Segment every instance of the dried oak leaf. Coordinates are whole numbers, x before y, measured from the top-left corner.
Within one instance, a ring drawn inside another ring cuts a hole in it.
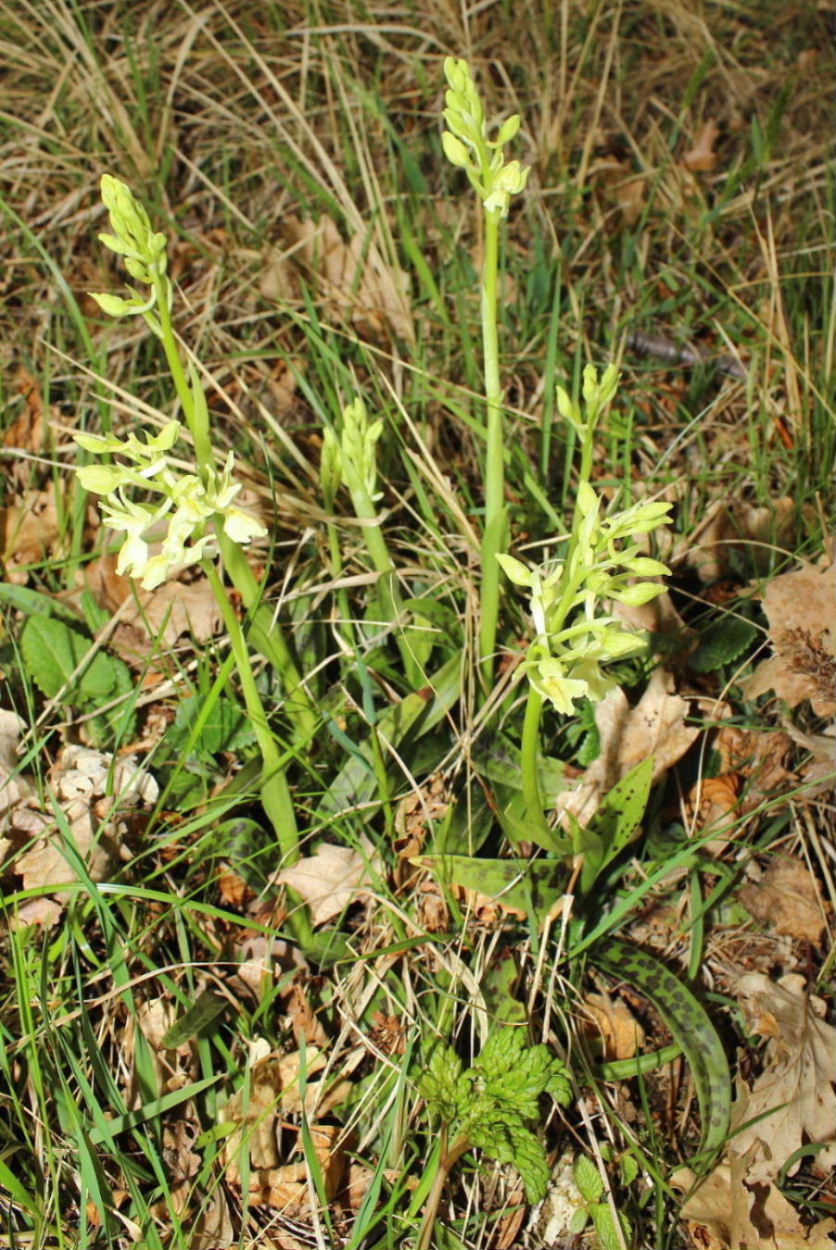
[[[625,223],[629,226],[636,224],[644,209],[646,200],[648,177],[646,173],[636,173],[629,162],[617,160],[613,158],[604,158],[591,167],[590,180],[596,192],[606,207],[619,210]]]
[[[239,1164],[241,1147],[247,1147],[253,1168],[263,1170],[276,1169],[282,1161],[279,1152],[280,1113],[300,1110],[299,1077],[301,1069],[301,1054],[297,1052],[290,1055],[278,1056],[269,1053],[252,1064],[248,1081],[229,1101],[223,1110],[223,1120],[237,1125],[226,1141],[227,1179],[234,1184],[240,1180]],[[325,1057],[314,1048],[308,1048],[305,1057],[307,1079],[325,1066]]]
[[[6,580],[15,584],[24,584],[29,578],[28,566],[35,564],[57,553],[60,535],[59,517],[55,499],[55,486],[51,481],[44,490],[27,489],[4,510],[0,510],[0,540]]]
[[[119,618],[110,640],[110,647],[129,663],[138,663],[162,644],[174,645],[183,634],[190,633],[196,641],[205,641],[219,632],[222,626],[222,618],[214,595],[206,578],[201,576],[188,583],[168,581],[154,591],[134,593],[134,584],[129,578],[116,575],[114,557],[106,555],[87,566],[77,587],[64,597],[64,602],[79,603],[83,589],[90,591],[100,606]]]
[[[695,569],[701,582],[705,585],[715,582],[726,574],[733,551],[745,549],[747,558],[760,570],[774,543],[785,545],[791,541],[797,504],[791,497],[780,497],[769,506],[757,506],[738,500],[714,500],[697,527],[685,538],[679,540],[667,558],[670,563],[684,563]]]
[[[560,814],[571,813],[584,826],[593,818],[604,795],[626,774],[649,755],[654,757],[653,780],[657,779],[683,756],[700,731],[685,724],[688,707],[687,701],[672,691],[672,678],[660,668],[653,673],[644,695],[633,709],[620,689],[614,690],[596,706],[595,716],[600,738],[600,755],[586,771],[577,787],[558,796],[557,809]]]
[[[303,1209],[309,1205],[310,1197],[307,1169],[303,1160],[284,1161],[281,1152],[290,1153],[294,1147],[285,1148],[283,1132],[288,1126],[286,1116],[303,1110],[299,1079],[303,1063],[301,1052],[279,1057],[269,1053],[251,1064],[249,1079],[224,1107],[223,1120],[236,1126],[225,1142],[226,1178],[230,1185],[241,1185],[241,1152],[246,1150],[250,1158],[249,1197],[251,1203],[285,1209]],[[326,1114],[347,1096],[351,1086],[348,1081],[339,1081],[322,1096],[322,1083],[307,1079],[325,1066],[327,1058],[314,1047],[307,1047],[304,1060],[306,1079],[304,1109],[310,1120],[310,1132],[321,1170],[326,1194],[331,1199],[339,1189],[345,1165],[345,1154],[337,1145],[342,1129],[315,1123],[315,1115]]]
[[[118,852],[121,823],[118,818],[118,809],[132,808],[143,802],[154,803],[159,793],[156,782],[139,768],[134,757],[126,756],[113,763],[112,755],[73,745],[62,748],[50,775],[50,782],[71,834],[75,851],[86,864],[86,870],[93,880],[103,880]],[[32,844],[15,861],[14,870],[21,875],[24,889],[65,884],[78,879],[70,854],[64,848],[63,832],[51,815],[29,809],[18,809],[11,818],[12,833],[29,836]]]
[[[723,1164],[714,1169],[697,1187],[681,1208],[680,1217],[688,1223],[692,1243],[710,1250],[833,1250],[832,1231],[835,1226],[833,1219],[826,1219],[811,1227],[804,1227],[795,1209],[773,1183],[749,1182],[742,1159],[730,1164]],[[690,1169],[680,1168],[671,1179],[676,1188],[687,1190],[694,1184],[695,1175]]]
[[[772,579],[763,594],[763,606],[769,622],[769,635],[774,654],[760,663],[743,687],[746,699],[753,699],[770,690],[793,707],[808,698],[816,716],[831,717],[836,710],[834,683],[836,676],[836,638],[834,628],[836,601],[835,565],[823,563],[817,566],[809,565]]]
[[[684,1167],[672,1176],[674,1186],[691,1191],[681,1210],[681,1217],[689,1222],[695,1243],[719,1250],[832,1250],[833,1219],[824,1219],[811,1228],[803,1225],[797,1212],[777,1188],[775,1180],[793,1154],[807,1141],[824,1144],[813,1165],[826,1176],[833,1167],[836,1108],[833,1086],[833,1055],[836,1031],[821,1018],[827,1008],[822,1000],[805,993],[803,977],[792,974],[776,982],[753,972],[738,979],[737,994],[750,1030],[768,1038],[765,1050],[766,1068],[749,1092],[740,1082],[732,1114],[732,1128],[727,1159],[694,1187],[695,1173]],[[798,1160],[785,1170],[792,1176],[801,1164]]]
[[[644,1030],[622,998],[612,996],[607,993],[599,994],[587,994],[584,999],[584,1006],[603,1042],[605,1059],[609,1061],[633,1058],[644,1045]]]
[[[300,859],[296,864],[273,875],[271,883],[285,885],[295,890],[309,906],[313,925],[319,925],[340,914],[347,906],[370,893],[380,873],[375,866],[376,858],[372,844],[363,836],[358,849],[323,843],[314,855]]]
[[[416,340],[409,298],[409,277],[403,270],[385,260],[377,243],[369,238],[367,230],[357,231],[346,245],[334,220],[326,216],[315,222],[290,215],[282,220],[282,249],[272,249],[265,259],[260,286],[264,297],[284,301],[295,292],[293,266],[301,267],[309,281],[314,280],[321,298],[348,317],[357,329],[386,342],[394,335],[412,344]]]
[[[792,973],[775,982],[760,973],[744,974],[737,983],[737,995],[750,1031],[767,1038],[764,1072],[756,1080],[750,1093],[738,1101],[733,1118],[733,1127],[746,1123],[734,1138],[734,1151],[739,1156],[756,1147],[747,1167],[752,1179],[768,1181],[776,1177],[791,1155],[807,1142],[826,1144],[813,1165],[827,1175],[836,1163],[836,1100],[833,1061],[836,1030],[822,1018],[827,1008],[823,1000],[806,993],[804,978]],[[786,1172],[792,1176],[801,1164],[797,1160]]]
[[[714,741],[714,748],[720,758],[723,773],[738,773],[747,783],[742,805],[745,812],[757,807],[765,796],[794,783],[796,777],[784,765],[792,745],[791,736],[781,731],[747,730],[735,725],[724,725],[719,730]]]
[[[713,150],[720,132],[718,124],[712,119],[708,119],[700,128],[695,136],[692,148],[682,156],[681,163],[686,169],[692,172],[712,172],[717,162],[717,153]]]
[[[0,818],[23,801],[33,796],[35,789],[31,782],[20,774],[17,752],[21,735],[26,727],[26,722],[14,712],[0,709]]]
[[[771,927],[777,933],[817,945],[821,940],[827,921],[816,879],[805,864],[795,858],[780,858],[770,865],[759,882],[746,885],[738,891],[739,900],[757,920]]]

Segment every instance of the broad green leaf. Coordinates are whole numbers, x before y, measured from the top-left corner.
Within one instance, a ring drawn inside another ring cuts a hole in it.
[[[630,771],[605,796],[588,830],[576,827],[575,833],[576,853],[584,853],[584,862],[580,883],[581,892],[588,892],[599,875],[633,839],[639,828],[647,805],[653,773],[653,759],[650,755]]]
[[[482,735],[471,751],[472,762],[481,775],[491,781],[503,784],[521,792],[522,786],[520,751],[505,735]],[[541,756],[538,760],[538,778],[541,793],[545,807],[554,806],[558,797],[567,787],[568,783],[565,777],[565,764],[561,761],[551,756]]]
[[[598,1201],[603,1192],[603,1183],[598,1168],[592,1160],[586,1155],[581,1154],[576,1159],[573,1171],[574,1181],[584,1201],[589,1203]]]
[[[731,1105],[731,1078],[723,1045],[706,1010],[689,988],[656,957],[642,949],[616,939],[605,939],[594,946],[592,956],[596,965],[640,991],[652,1003],[685,1055],[692,1072],[702,1119],[702,1150],[706,1156],[713,1156],[724,1147],[728,1135]]]
[[[60,617],[69,621],[78,622],[77,614],[53,597],[25,587],[7,583],[0,583],[0,606],[6,606],[14,611],[18,611],[28,618],[34,616]]]
[[[481,988],[490,1017],[495,1023],[522,1024],[527,1022],[527,1012],[525,1004],[516,996],[516,988],[521,976],[512,949],[506,946],[493,959],[488,962],[481,983]]]
[[[508,799],[497,803],[496,814],[507,838],[516,849],[520,843],[529,842],[549,852],[560,855],[572,853],[572,842],[558,830],[549,828],[544,822],[530,819],[522,794],[513,791]]]
[[[545,915],[560,895],[566,883],[566,870],[559,861],[543,859],[527,863],[505,859],[491,859],[457,855],[430,855],[416,856],[412,862],[433,872],[439,879],[493,898],[503,907],[521,911],[536,918]]]
[[[697,650],[689,657],[688,666],[693,672],[712,672],[737,660],[752,644],[758,635],[758,630],[753,624],[736,616],[728,615],[719,622],[711,626],[701,634]]]
[[[174,1023],[163,1036],[162,1045],[169,1049],[176,1049],[193,1038],[205,1035],[209,1027],[229,1005],[227,1000],[208,990],[200,994],[193,1004]]]
[[[222,694],[213,704],[207,719],[202,727],[195,749],[202,754],[214,756],[224,751],[236,751],[255,743],[255,734],[250,721],[237,703]],[[167,737],[167,745],[175,752],[186,743],[193,727],[205,704],[203,695],[194,695],[180,701],[175,720]]]
[[[21,647],[28,673],[47,697],[52,698],[70,681],[62,701],[89,706],[96,705],[132,688],[130,672],[122,661],[101,650],[96,651],[89,663],[84,663],[92,648],[92,641],[62,621],[55,618],[40,615],[28,619],[21,634]]]

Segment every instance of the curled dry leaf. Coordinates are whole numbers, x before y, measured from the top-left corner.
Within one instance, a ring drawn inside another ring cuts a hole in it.
[[[302,1055],[296,1053],[280,1057],[269,1054],[252,1065],[248,1080],[226,1105],[221,1119],[236,1126],[225,1142],[226,1178],[231,1185],[241,1185],[241,1153],[246,1150],[250,1163],[250,1201],[254,1204],[297,1210],[307,1208],[310,1198],[307,1169],[303,1160],[286,1159],[291,1153],[299,1155],[300,1146],[285,1146],[288,1114],[302,1111],[299,1077],[302,1069]],[[322,1174],[326,1195],[331,1199],[339,1188],[345,1165],[345,1154],[336,1146],[341,1129],[314,1123],[310,1125],[311,1136]],[[306,1080],[304,1107],[307,1115],[324,1114],[347,1096],[350,1087],[348,1082],[339,1082],[322,1097],[321,1084],[307,1079],[325,1066],[325,1056],[314,1047],[306,1049],[304,1064]]]
[[[332,307],[347,315],[357,329],[385,341],[394,335],[409,343],[414,343],[414,328],[409,301],[409,277],[403,270],[386,262],[377,243],[369,240],[368,231],[357,231],[347,245],[332,219],[324,215],[317,223],[288,215],[281,222],[283,249],[272,249],[262,270],[261,292],[267,298],[283,301],[295,294],[294,266],[302,269],[309,281],[315,281],[320,298]]]
[[[833,1250],[832,1232],[835,1225],[832,1219],[824,1219],[810,1229],[803,1225],[797,1212],[773,1183],[748,1183],[744,1163],[739,1160],[730,1166],[725,1163],[714,1169],[685,1202],[679,1215],[690,1226],[692,1243],[708,1250],[797,1250]],[[676,1188],[687,1190],[694,1184],[695,1175],[689,1168],[680,1168],[671,1179]]]
[[[20,774],[17,753],[21,735],[26,727],[26,722],[14,712],[0,709],[0,820],[9,811],[34,794],[34,788],[30,781]]]
[[[571,812],[583,826],[593,818],[604,795],[635,766],[650,755],[654,758],[653,779],[657,779],[683,756],[698,735],[699,730],[684,724],[688,709],[687,701],[672,691],[672,677],[658,668],[653,674],[646,690],[638,704],[632,709],[621,689],[614,690],[596,706],[595,715],[600,737],[600,755],[584,774],[578,786],[559,795],[556,808],[560,814]]]
[[[646,199],[648,174],[635,172],[630,163],[610,158],[597,162],[590,171],[590,180],[605,207],[618,210],[627,226],[635,225],[644,210]]]
[[[110,648],[128,663],[141,663],[162,644],[172,646],[184,634],[189,633],[196,641],[205,641],[217,634],[223,625],[216,599],[205,576],[188,583],[169,581],[153,591],[136,594],[133,580],[115,574],[115,557],[105,555],[85,567],[80,584],[64,597],[65,601],[77,604],[84,589],[91,591],[98,605],[119,618],[109,643]]]
[[[734,725],[723,725],[714,739],[714,748],[720,757],[722,772],[737,774],[747,782],[741,808],[748,811],[758,806],[766,796],[794,782],[794,775],[784,766],[793,741],[782,731],[759,731],[746,730]]]
[[[633,1058],[644,1045],[644,1030],[627,1005],[620,997],[613,997],[607,993],[599,994],[588,994],[584,999],[584,1006],[603,1042],[605,1059],[609,1061]]]
[[[692,1191],[681,1209],[683,1218],[705,1230],[699,1242],[718,1250],[832,1250],[831,1235],[836,1225],[830,1218],[810,1228],[804,1227],[796,1211],[774,1184],[783,1169],[791,1177],[801,1165],[800,1158],[786,1166],[797,1150],[808,1142],[823,1145],[813,1164],[816,1171],[828,1176],[835,1161],[836,1097],[834,1093],[833,1055],[836,1031],[822,1018],[827,1008],[822,1000],[806,993],[803,978],[793,974],[773,982],[761,974],[751,973],[740,977],[736,991],[750,1031],[767,1038],[764,1070],[750,1091],[740,1084],[732,1115],[732,1128],[727,1159],[694,1187],[695,1175],[687,1168],[679,1169],[672,1179],[676,1187]]]
[[[380,871],[374,849],[367,838],[361,837],[359,850],[323,843],[314,855],[300,859],[296,864],[273,875],[271,883],[287,886],[295,890],[309,906],[313,925],[322,924],[341,913],[347,906],[370,893]]]
[[[692,148],[682,156],[681,164],[691,172],[711,172],[715,168],[717,157],[714,147],[720,132],[719,126],[713,119],[709,119],[700,128],[695,136]]]
[[[691,789],[688,795],[688,807],[694,814],[693,832],[703,834],[716,826],[719,837],[706,845],[710,854],[722,854],[730,837],[730,826],[738,800],[739,790],[739,779],[736,774],[724,774],[716,777],[700,778]]]
[[[56,554],[60,533],[54,483],[50,482],[44,490],[28,489],[4,510],[0,510],[0,541],[2,545],[2,560],[7,581],[16,584],[25,584],[29,577],[28,567]]]
[[[765,1050],[766,1067],[733,1117],[733,1128],[757,1118],[758,1122],[742,1128],[734,1139],[735,1154],[744,1155],[754,1147],[754,1154],[749,1156],[748,1172],[754,1179],[773,1179],[804,1142],[825,1143],[813,1166],[827,1175],[836,1163],[836,1100],[833,1061],[836,1031],[823,1017],[827,1009],[824,1001],[806,992],[804,978],[792,973],[776,983],[759,973],[747,973],[737,983],[737,994],[750,1030],[768,1039]],[[794,1175],[801,1163],[797,1160],[788,1170],[788,1175]]]
[[[807,565],[798,570],[772,578],[763,595],[763,606],[769,622],[769,636],[774,654],[760,663],[743,687],[746,697],[751,700],[771,690],[793,707],[808,698],[816,715],[831,718],[836,710],[834,683],[836,677],[836,632],[833,627],[836,610],[836,565],[824,563],[817,566]]]
[[[15,388],[22,397],[24,405],[21,414],[2,434],[3,446],[12,454],[7,472],[7,485],[17,490],[24,488],[30,479],[32,470],[31,459],[44,454],[47,425],[44,420],[43,391],[41,383],[23,366],[16,371]],[[20,458],[14,458],[14,452],[20,453]]]
[[[785,724],[787,735],[799,746],[811,756],[810,760],[803,765],[800,771],[805,781],[805,792],[808,798],[823,791],[832,792],[834,776],[836,772],[836,722],[832,722],[823,734],[805,734],[790,723]]]
[[[782,857],[770,865],[760,882],[746,885],[738,891],[739,900],[757,920],[779,933],[816,945],[822,940],[827,920],[817,880],[806,865],[797,859]]]
[[[745,548],[748,559],[754,562],[756,568],[765,567],[773,545],[786,545],[791,542],[796,508],[795,500],[782,496],[769,507],[751,505],[743,501],[715,500],[708,508],[701,522],[687,537],[675,544],[668,562],[676,564],[682,562],[695,569],[701,582],[706,585],[716,581],[725,575],[733,550]]]
[[[113,755],[70,744],[61,751],[50,774],[50,781],[57,803],[66,819],[75,852],[85,861],[87,871],[93,880],[102,880],[107,875],[111,862],[119,855],[119,841],[123,828],[118,818],[119,810],[134,808],[140,803],[153,804],[158,796],[158,785],[129,755],[114,762]],[[78,879],[65,845],[64,833],[53,815],[30,808],[17,808],[10,818],[10,836],[18,841],[28,838],[32,844],[14,861],[14,871],[21,876],[24,889],[65,884]]]

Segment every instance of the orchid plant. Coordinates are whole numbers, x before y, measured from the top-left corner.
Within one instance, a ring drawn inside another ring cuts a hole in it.
[[[506,549],[508,524],[504,496],[504,447],[497,321],[499,234],[501,221],[508,215],[512,196],[524,191],[530,170],[515,160],[504,162],[504,148],[518,133],[521,119],[516,114],[507,119],[491,141],[484,111],[468,62],[448,57],[443,64],[448,87],[445,98],[443,145],[445,154],[453,165],[464,170],[481,203],[484,227],[481,298],[481,315],[486,408],[484,485],[485,495],[485,515],[481,551],[481,573],[479,651],[483,688],[490,691],[494,668],[499,604],[499,568],[496,557]]]
[[[646,500],[610,515],[602,515],[602,502],[590,482],[595,432],[600,417],[615,396],[619,378],[615,366],[608,366],[600,379],[594,366],[586,365],[583,376],[584,413],[563,388],[557,388],[558,411],[575,429],[581,448],[581,464],[573,517],[564,558],[530,568],[514,557],[500,553],[496,558],[511,582],[530,591],[530,610],[535,632],[522,668],[530,680],[522,739],[522,779],[528,819],[548,848],[556,845],[543,814],[537,770],[541,716],[546,700],[562,715],[571,715],[582,698],[598,703],[617,685],[606,664],[640,653],[646,646],[645,635],[627,628],[620,620],[600,608],[608,600],[638,607],[664,592],[661,582],[644,580],[669,573],[665,565],[643,553],[635,537],[648,534],[667,520],[671,504]]]
[[[153,231],[146,211],[125,182],[106,174],[101,181],[102,200],[108,212],[112,232],[98,236],[105,247],[122,257],[128,273],[144,290],[131,289],[129,298],[107,293],[92,293],[103,312],[113,317],[141,316],[162,345],[185,421],[169,420],[157,434],[144,437],[76,434],[78,446],[94,456],[119,457],[116,463],[83,464],[75,470],[83,488],[102,496],[101,509],[105,525],[124,536],[117,559],[117,572],[131,576],[144,590],[153,590],[186,566],[199,565],[211,585],[227,631],[246,706],[262,756],[261,798],[287,866],[299,858],[299,835],[284,763],[268,721],[253,672],[248,641],[224,583],[227,576],[252,616],[249,638],[274,665],[284,685],[287,706],[297,735],[310,735],[317,720],[289,648],[269,609],[260,605],[261,590],[243,549],[268,532],[262,523],[235,503],[243,484],[235,480],[235,454],[229,451],[220,470],[212,440],[206,397],[194,366],[184,369],[171,319],[173,288],[167,273],[166,236]],[[192,438],[195,471],[181,469],[171,454],[187,433]],[[303,907],[292,913],[291,924],[302,941],[310,938],[310,924]],[[136,491],[151,497],[151,503],[135,497]]]
[[[570,716],[581,699],[601,700],[616,684],[607,665],[641,650],[645,641],[601,607],[607,600],[639,605],[663,591],[656,578],[668,570],[641,551],[635,537],[649,534],[668,517],[669,504],[647,501],[607,515],[590,481],[596,425],[615,395],[619,376],[612,365],[600,377],[590,364],[583,373],[582,407],[558,387],[557,410],[576,432],[581,452],[578,487],[571,527],[560,557],[531,568],[507,553],[508,527],[504,496],[504,454],[497,326],[498,231],[514,196],[524,190],[530,170],[503,154],[521,127],[518,115],[505,120],[492,139],[468,62],[448,57],[443,66],[447,82],[443,150],[453,165],[464,170],[482,205],[484,232],[481,311],[486,398],[485,519],[483,532],[479,660],[483,688],[491,688],[497,635],[500,572],[529,592],[534,634],[523,667],[529,681],[522,741],[523,789],[529,823],[544,846],[558,847],[542,810],[537,771],[541,717],[545,703]],[[254,679],[248,643],[259,649],[280,674],[296,740],[306,741],[315,730],[315,712],[283,634],[260,601],[261,591],[244,549],[267,533],[262,523],[239,506],[234,453],[220,462],[213,446],[206,398],[194,363],[183,363],[171,320],[173,287],[167,274],[166,236],[153,231],[146,211],[123,181],[104,175],[102,195],[112,230],[99,236],[104,245],[121,257],[134,283],[127,297],[106,293],[93,295],[104,312],[113,317],[141,316],[163,346],[184,421],[170,419],[158,433],[147,437],[79,434],[76,441],[91,456],[116,458],[116,462],[87,464],[76,470],[83,487],[102,496],[103,523],[122,536],[117,568],[151,591],[186,565],[199,565],[211,583],[228,631],[244,697],[263,755],[262,797],[287,864],[299,857],[299,841],[293,804],[283,766]],[[378,578],[378,604],[384,619],[396,628],[405,615],[378,510],[376,447],[383,429],[380,419],[370,419],[361,398],[346,404],[335,427],[324,432],[320,477],[324,501],[330,511],[340,488],[347,488]],[[415,689],[420,673],[404,630],[397,635],[406,678]],[[246,639],[227,592],[225,578],[235,587],[252,619]],[[174,453],[189,435],[195,462],[184,469]],[[332,553],[339,543],[332,527]]]
[[[468,63],[448,57],[443,67],[448,86],[445,98],[443,148],[449,161],[464,171],[481,201],[485,228],[481,310],[486,398],[485,519],[481,551],[482,563],[480,657],[483,682],[491,687],[498,617],[500,566],[511,581],[530,591],[530,609],[536,633],[523,667],[530,680],[522,742],[524,794],[529,821],[548,847],[556,844],[545,822],[537,777],[540,720],[546,699],[563,715],[571,715],[580,699],[601,700],[615,684],[603,664],[642,651],[645,639],[626,628],[613,616],[601,614],[600,605],[608,599],[634,604],[646,602],[663,591],[661,583],[634,580],[668,573],[665,565],[642,554],[633,537],[648,533],[666,520],[671,505],[647,501],[608,517],[601,516],[601,502],[590,483],[595,430],[598,420],[613,399],[618,385],[618,370],[610,365],[600,379],[591,364],[583,372],[584,413],[561,387],[557,394],[558,411],[577,433],[581,450],[580,478],[565,558],[531,569],[507,553],[507,515],[504,502],[504,450],[497,324],[497,277],[499,227],[510,208],[511,197],[523,191],[530,171],[515,160],[505,163],[504,148],[520,131],[520,117],[509,117],[491,141],[484,110]]]

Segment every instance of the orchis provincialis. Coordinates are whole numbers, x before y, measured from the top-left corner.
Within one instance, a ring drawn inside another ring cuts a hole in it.
[[[378,586],[379,604],[384,620],[395,625],[398,631],[396,638],[410,690],[418,689],[424,678],[403,632],[403,607],[396,579],[397,573],[383,534],[376,505],[382,494],[377,489],[376,447],[383,430],[383,421],[379,418],[370,421],[363,401],[358,397],[343,408],[337,429],[328,428],[324,431],[320,470],[320,480],[326,505],[331,509],[340,486],[345,486],[351,498],[355,515],[362,524],[362,534],[368,552],[379,576]]]
[[[83,487],[104,497],[101,506],[105,525],[126,535],[117,560],[116,572],[136,579],[146,591],[161,585],[178,569],[219,554],[218,528],[235,544],[247,546],[253,538],[266,536],[267,529],[255,518],[232,503],[242,486],[233,479],[234,455],[231,451],[220,474],[209,467],[203,481],[193,473],[176,473],[167,455],[180,435],[180,422],[171,421],[156,435],[143,441],[132,434],[125,440],[108,435],[76,434],[75,441],[90,453],[121,455],[129,464],[82,466],[75,471]],[[158,504],[138,503],[125,495],[125,488],[133,486],[162,496]],[[164,520],[167,524],[160,550],[152,555],[151,544],[159,535]]]
[[[531,169],[514,160],[505,164],[503,149],[517,135],[521,123],[519,115],[510,116],[500,128],[495,140],[489,139],[484,111],[468,62],[462,59],[446,58],[443,69],[450,89],[445,94],[444,120],[448,129],[441,135],[444,153],[453,165],[463,169],[482,202],[485,212],[502,218],[507,215],[512,195],[520,193],[525,187]]]
[[[454,166],[463,169],[481,201],[484,214],[484,244],[481,311],[486,406],[484,487],[485,495],[485,517],[481,551],[481,574],[479,644],[480,669],[484,690],[491,690],[499,605],[499,568],[495,557],[507,547],[507,515],[504,498],[504,454],[497,318],[498,282],[499,224],[508,213],[511,197],[524,189],[530,171],[516,160],[504,163],[504,148],[518,133],[521,119],[516,114],[505,121],[494,139],[489,139],[484,110],[467,61],[448,57],[443,66],[449,89],[445,95],[444,121],[447,127],[442,136],[443,151]]]
[[[497,560],[512,583],[530,590],[530,610],[536,631],[524,667],[535,690],[565,716],[573,713],[575,703],[585,697],[599,702],[616,684],[600,665],[641,652],[645,645],[644,636],[629,629],[614,616],[600,614],[600,605],[607,599],[638,607],[664,592],[663,584],[635,579],[668,575],[668,567],[643,553],[635,537],[652,532],[669,517],[670,503],[643,501],[609,516],[601,516],[601,501],[589,481],[597,421],[617,391],[618,373],[611,365],[599,380],[595,366],[587,365],[583,377],[584,414],[563,389],[558,387],[558,408],[580,436],[581,462],[571,533],[565,558],[530,569],[510,555],[498,554]]]
[[[187,562],[215,552],[214,540],[201,544],[211,515],[224,568],[251,616],[250,641],[279,672],[291,711],[294,736],[306,741],[314,731],[317,717],[291,650],[268,605],[261,603],[262,591],[242,548],[258,532],[230,502],[236,492],[230,461],[218,475],[205,393],[195,368],[184,368],[172,321],[173,287],[167,275],[166,236],[152,230],[146,210],[124,182],[106,173],[101,180],[101,192],[112,230],[99,236],[104,245],[121,257],[131,277],[149,288],[142,293],[131,289],[131,299],[105,293],[91,293],[103,311],[114,318],[140,315],[162,345],[194,449],[197,479],[182,482],[179,500],[167,496],[154,510],[127,500],[122,493],[111,500],[110,523],[125,532],[131,544],[124,549],[123,569],[143,578],[143,586],[158,584],[185,555]],[[148,487],[163,465],[150,451],[165,452],[159,439],[175,441],[179,431],[170,426],[145,445],[131,438],[117,449],[135,461],[135,469]],[[141,546],[173,507],[178,514],[176,525],[168,528],[163,558],[150,567],[145,561],[153,558]],[[106,465],[95,470],[84,468],[91,491],[108,494],[122,482]],[[108,451],[101,443],[90,447],[94,452]],[[186,534],[193,533],[194,541],[189,545]]]
[[[563,714],[570,715],[581,697],[599,701],[615,686],[613,679],[600,669],[602,664],[642,652],[646,639],[612,616],[597,614],[601,602],[608,599],[637,607],[664,592],[664,586],[656,582],[630,582],[631,577],[656,577],[670,572],[664,564],[642,554],[634,541],[619,551],[617,543],[626,537],[650,532],[665,520],[671,505],[652,502],[638,504],[611,517],[600,518],[600,501],[590,484],[582,481],[578,489],[578,506],[583,517],[565,562],[554,562],[530,569],[510,555],[497,556],[509,580],[531,591],[530,608],[536,634],[524,666],[534,687]]]
[[[178,468],[169,457],[183,429],[177,420],[168,421],[157,435],[148,437],[78,434],[75,441],[88,453],[120,457],[120,463],[80,466],[76,471],[82,486],[102,496],[104,524],[125,535],[116,569],[138,580],[144,589],[153,590],[184,565],[199,564],[213,591],[227,631],[248,715],[255,731],[262,760],[261,799],[287,866],[299,857],[298,829],[283,756],[271,730],[254,675],[246,636],[224,582],[223,570],[235,587],[251,617],[249,637],[281,677],[295,733],[307,740],[316,725],[316,714],[288,646],[270,608],[260,603],[262,590],[243,550],[253,539],[267,534],[263,524],[234,503],[242,487],[234,479],[234,454],[229,452],[222,469],[217,469],[205,392],[195,367],[184,367],[171,316],[173,289],[167,274],[166,237],[152,230],[146,210],[126,184],[107,174],[101,179],[101,192],[113,232],[100,234],[101,243],[121,257],[131,278],[147,287],[145,293],[130,289],[131,299],[99,292],[93,296],[104,312],[113,317],[141,315],[163,346],[172,381],[194,446],[194,472]],[[311,941],[311,926],[306,910],[301,907],[289,917],[290,927],[305,945]],[[131,497],[136,490],[152,497],[152,503]],[[151,549],[161,539],[159,551]]]
[[[523,666],[530,683],[526,707],[521,754],[523,791],[530,823],[540,832],[544,846],[552,845],[550,832],[544,818],[537,769],[540,718],[546,699],[563,715],[571,715],[581,698],[599,702],[617,685],[603,665],[641,652],[646,645],[644,636],[629,629],[614,616],[600,613],[606,599],[635,606],[647,603],[665,590],[659,582],[636,580],[668,574],[667,566],[643,554],[634,537],[651,532],[666,520],[672,505],[661,502],[641,502],[608,516],[601,515],[601,501],[590,483],[596,424],[617,390],[619,376],[614,365],[607,368],[600,379],[594,366],[587,365],[583,375],[583,412],[562,388],[558,388],[558,409],[578,434],[581,451],[580,471],[571,529],[564,559],[529,568],[511,555],[497,554],[497,561],[512,582],[530,591],[530,610],[536,632]]]
[[[150,287],[145,296],[134,292],[130,300],[108,293],[89,293],[107,315],[117,317],[127,315],[147,315],[164,292],[167,304],[171,298],[171,284],[166,275],[167,263],[167,240],[164,234],[153,231],[145,208],[135,197],[127,185],[111,175],[103,175],[101,181],[101,198],[108,211],[113,233],[102,233],[98,236],[101,243],[115,253],[123,257],[125,266],[130,276]]]

